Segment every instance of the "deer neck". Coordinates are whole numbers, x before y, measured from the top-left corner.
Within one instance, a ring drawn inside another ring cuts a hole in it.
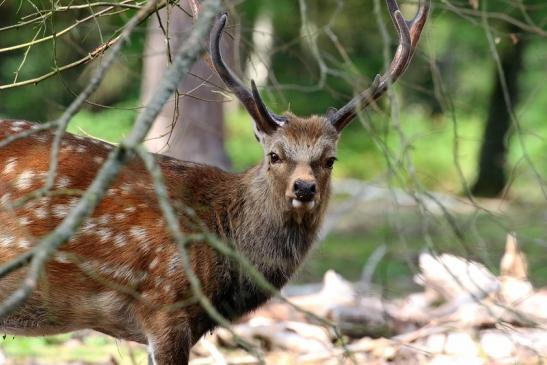
[[[264,162],[249,170],[241,176],[241,187],[238,192],[239,196],[236,200],[240,202],[233,210],[229,212],[231,225],[231,237],[237,250],[247,257],[256,268],[260,271],[275,285],[280,287],[288,280],[303,260],[316,238],[323,217],[328,196],[323,197],[323,202],[315,210],[302,215],[297,215],[286,203],[284,193],[284,187],[276,187],[269,182],[267,174],[268,164]]]
[[[219,235],[231,243],[241,256],[244,256],[275,288],[281,288],[290,278],[302,261],[315,240],[325,210],[324,203],[300,219],[293,214],[284,202],[284,191],[280,195],[275,186],[268,183],[267,166],[263,163],[241,174],[234,175],[228,174],[230,180],[230,196],[226,195],[220,205],[224,206],[223,215],[215,220],[224,222]],[[223,288],[213,299],[213,303],[225,317],[233,319],[257,307],[268,299],[271,295],[270,291],[264,290],[240,263],[225,257],[224,261],[230,269],[223,272]],[[325,195],[325,202],[329,199]]]

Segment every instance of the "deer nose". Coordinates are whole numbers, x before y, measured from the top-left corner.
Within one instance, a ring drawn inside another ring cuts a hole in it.
[[[313,181],[296,180],[293,187],[295,195],[297,199],[304,202],[308,202],[313,199],[316,192],[316,183]]]

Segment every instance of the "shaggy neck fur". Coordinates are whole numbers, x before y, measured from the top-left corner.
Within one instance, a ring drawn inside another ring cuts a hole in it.
[[[208,228],[233,247],[253,264],[274,287],[280,288],[287,282],[303,260],[316,238],[325,211],[329,193],[329,187],[325,186],[320,201],[312,211],[298,214],[291,208],[286,199],[284,187],[278,187],[270,181],[268,162],[264,162],[242,174],[231,174],[214,168],[191,164],[184,164],[182,173],[191,187],[199,186],[199,189],[188,189],[184,195],[183,201],[193,207]],[[233,259],[218,254],[215,276],[220,284],[212,299],[214,305],[226,318],[235,319],[264,303],[272,294],[259,287],[255,280]],[[201,333],[214,327],[214,322],[206,316],[196,333]]]
[[[280,288],[287,282],[300,264],[316,238],[328,198],[328,193],[323,196],[322,201],[314,210],[299,217],[289,207],[285,200],[285,196],[268,183],[267,172],[268,164],[264,162],[236,178],[238,187],[231,199],[226,200],[226,216],[222,219],[225,223],[220,234],[232,243],[237,251],[254,265],[274,287]],[[213,299],[213,305],[227,318],[234,319],[258,307],[270,297],[271,293],[259,287],[255,280],[236,262],[228,258],[220,258],[224,264],[220,266],[230,270],[219,272],[219,277],[224,277],[222,289]],[[203,327],[209,329],[213,327]]]
[[[313,211],[298,214],[287,204],[283,189],[279,189],[269,183],[267,174],[268,164],[264,160],[261,164],[246,172],[242,177],[242,186],[239,191],[241,206],[229,212],[231,227],[231,238],[234,242],[237,250],[250,260],[275,286],[280,287],[288,280],[303,260],[306,254],[315,240],[323,217],[328,199],[328,187],[326,196],[322,197],[320,204]]]

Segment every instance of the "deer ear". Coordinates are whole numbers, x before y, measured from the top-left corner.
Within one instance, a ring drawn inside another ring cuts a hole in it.
[[[256,121],[253,120],[253,132],[256,139],[260,144],[264,144],[264,139],[267,134],[268,133],[266,133],[260,129]]]

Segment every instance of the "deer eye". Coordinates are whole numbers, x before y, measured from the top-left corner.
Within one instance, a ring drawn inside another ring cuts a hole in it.
[[[270,163],[275,164],[280,163],[281,161],[280,157],[276,153],[272,152],[270,154],[269,152],[270,159]]]
[[[338,160],[334,157],[330,157],[332,158],[328,158],[325,163],[325,167],[328,169],[332,169],[335,161]]]

